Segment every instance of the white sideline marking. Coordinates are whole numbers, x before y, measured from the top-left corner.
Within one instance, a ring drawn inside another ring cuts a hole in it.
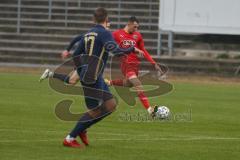
[[[29,133],[62,133],[66,131],[57,131],[51,130],[53,131],[49,130],[34,130],[36,131],[32,130],[27,130],[11,129],[0,129],[0,132],[9,132],[7,131],[14,132]],[[113,135],[120,136],[127,136],[130,134],[121,133],[117,133],[101,132],[95,132],[93,133],[89,133],[92,134],[107,135],[111,135],[115,136]],[[142,136],[141,134],[140,136]]]
[[[96,139],[96,141],[100,140],[105,141],[186,141],[203,140],[240,140],[240,137],[193,137],[177,138],[178,137],[174,138],[167,138],[161,137],[163,138],[154,138],[136,139],[132,138],[124,139]]]
[[[95,138],[97,139],[91,139],[91,141],[190,141],[207,140],[240,140],[240,138],[238,137],[204,137],[190,137],[186,138],[162,138],[146,139],[142,139],[126,138],[128,139],[115,138],[109,139],[105,138],[101,139]],[[54,142],[61,143],[61,140],[57,139],[49,139],[31,140],[22,140],[16,139],[18,140],[0,140],[0,143],[21,143],[38,142]]]
[[[101,135],[122,136],[126,136],[126,138],[101,138],[89,139],[92,141],[189,141],[208,140],[240,140],[240,137],[220,137],[202,136],[182,136],[170,137],[166,137],[150,138],[153,137],[147,134],[141,134],[137,135],[135,134],[133,135],[125,133],[119,133],[99,132],[93,132],[88,135]],[[42,139],[36,140],[38,139],[27,140],[23,140],[17,139],[15,140],[10,139],[6,140],[0,140],[0,143],[17,143],[40,142],[58,142],[62,140],[56,139]],[[38,132],[47,133],[61,133],[64,131],[45,130],[47,131],[28,130],[8,129],[0,129],[0,132],[4,132],[8,131],[12,132],[29,133],[34,133]],[[140,137],[144,137],[145,138],[140,138]]]

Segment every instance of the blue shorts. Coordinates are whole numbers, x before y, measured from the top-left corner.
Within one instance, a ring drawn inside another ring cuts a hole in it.
[[[113,98],[113,96],[110,91],[109,88],[102,77],[103,76],[99,76],[95,83],[91,84],[87,84],[82,81],[81,82],[83,89],[85,98],[85,102],[88,109],[92,109],[95,108],[100,105],[104,102],[108,100]]]

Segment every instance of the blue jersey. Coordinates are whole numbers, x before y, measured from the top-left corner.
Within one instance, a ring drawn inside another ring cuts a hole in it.
[[[110,52],[114,54],[126,54],[130,53],[134,51],[134,47],[132,47],[125,49],[119,48],[119,47],[114,40],[114,39],[110,31],[106,30],[102,25],[96,25],[85,34],[83,36],[80,40],[78,46],[73,55],[75,57],[80,57],[74,59],[77,69],[81,81],[83,81],[86,83],[91,83],[95,82],[98,78],[100,76],[102,76],[102,74],[106,65],[108,57]]]
[[[74,47],[74,45],[78,43],[83,37],[82,35],[78,35],[80,36],[76,36],[70,43],[67,47],[66,50],[69,51]]]

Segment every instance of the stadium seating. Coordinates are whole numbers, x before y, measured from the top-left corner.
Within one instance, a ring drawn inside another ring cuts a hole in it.
[[[140,21],[140,30],[144,37],[146,48],[153,56],[157,56],[158,26],[159,4],[159,0],[92,0],[88,1],[78,0],[52,0],[51,9],[49,9],[49,0],[21,0],[21,18],[20,33],[17,35],[18,0],[0,0],[0,62],[20,62],[36,64],[57,64],[61,63],[60,54],[73,37],[86,31],[92,26],[92,13],[96,7],[105,7],[109,10],[111,23],[112,23],[112,30],[119,28],[124,26],[129,16],[134,15],[138,17]],[[235,41],[228,41],[224,37],[222,41],[214,41],[219,38],[210,37],[206,37],[206,35],[175,35],[174,40],[175,55],[193,56],[197,55],[201,57],[207,55],[212,56],[221,53],[239,54],[239,38]],[[167,37],[163,35],[163,45],[167,45]],[[179,66],[177,61],[175,64],[175,68],[179,68]],[[167,63],[171,64],[170,60],[166,60]],[[192,66],[193,65],[198,63],[191,62]],[[185,70],[185,65],[181,70]],[[163,54],[165,50],[163,47]]]
[[[22,0],[21,11],[21,23],[20,34],[16,34],[17,28],[16,26],[17,22],[17,0],[8,1],[4,0],[0,2],[0,38],[1,36],[0,47],[1,59],[9,57],[16,58],[24,56],[23,61],[33,59],[32,63],[36,63],[39,58],[40,62],[47,62],[51,59],[57,63],[56,57],[59,57],[59,53],[63,50],[72,38],[77,35],[83,33],[92,26],[92,13],[96,7],[104,7],[108,8],[112,25],[112,29],[116,29],[125,25],[127,20],[130,15],[136,15],[140,19],[141,25],[141,30],[144,36],[147,49],[153,54],[156,54],[157,46],[157,35],[158,13],[158,1],[154,0],[146,2],[146,0],[138,0],[137,2],[132,0],[122,0],[120,4],[121,6],[113,0],[103,1],[99,0],[87,1],[69,0],[66,8],[66,1],[62,0],[53,0],[52,3],[51,17],[49,17],[49,0],[38,0],[34,1],[30,0]]]

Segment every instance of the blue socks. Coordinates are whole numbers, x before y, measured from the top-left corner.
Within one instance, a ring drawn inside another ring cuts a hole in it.
[[[84,131],[91,126],[96,123],[100,121],[106,117],[106,116],[110,115],[110,113],[102,115],[103,116],[98,116],[98,118],[95,118],[95,119],[90,116],[89,113],[84,113],[83,115],[78,122],[75,127],[70,134],[71,137],[76,138],[79,134],[80,133]]]
[[[55,73],[53,74],[53,78],[59,79],[60,80],[68,84],[69,84],[69,79],[71,78],[67,75]]]

